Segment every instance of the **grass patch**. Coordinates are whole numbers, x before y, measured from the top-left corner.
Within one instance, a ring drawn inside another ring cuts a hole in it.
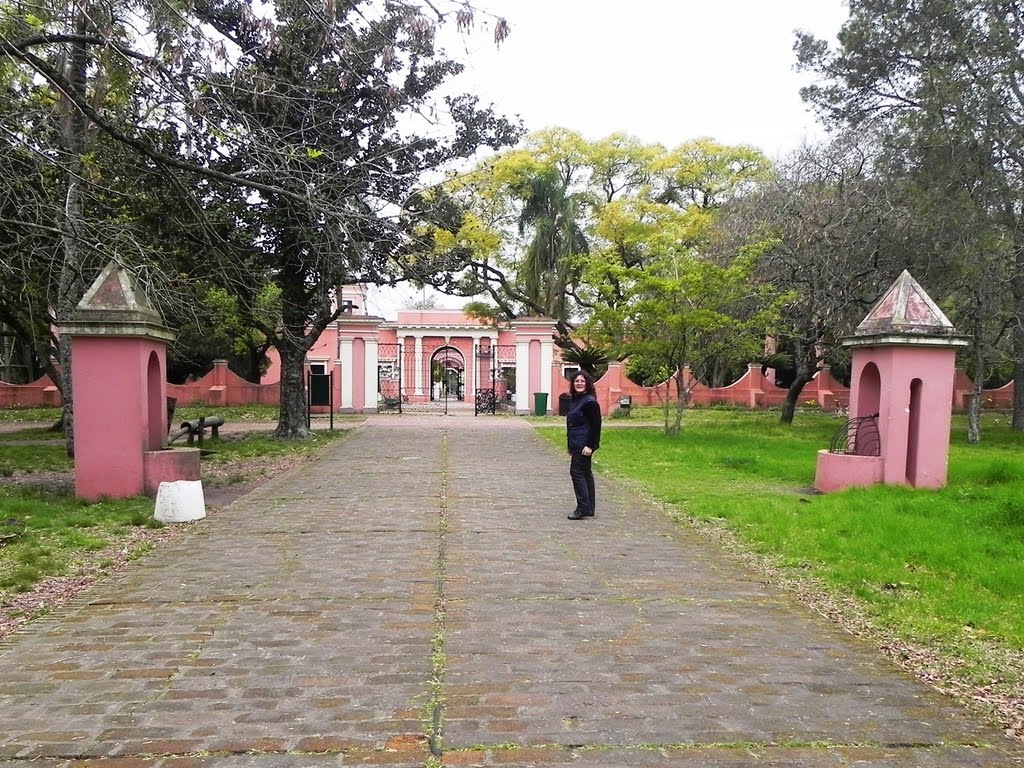
[[[4,445],[0,458],[0,477],[8,477],[17,471],[33,472],[44,471],[67,471],[71,469],[71,460],[68,456],[63,439],[49,441],[43,445]],[[24,434],[18,431],[18,435]]]
[[[13,408],[0,408],[0,422],[47,422],[56,423],[60,418],[62,413],[60,408],[45,407],[15,407]]]
[[[177,425],[184,421],[197,420],[201,417],[219,416],[223,418],[226,424],[257,421],[264,422],[277,422],[279,417],[279,408],[275,405],[211,406],[200,404],[178,404],[174,412],[174,424]]]
[[[315,430],[309,440],[291,441],[276,439],[271,432],[251,432],[214,438],[209,436],[204,439],[202,448],[213,452],[202,461],[220,464],[228,464],[240,460],[286,456],[310,456],[331,442],[341,439],[347,434],[345,430],[324,430]]]
[[[0,433],[0,443],[7,442],[42,441],[64,441],[64,435],[62,431],[56,430],[49,427],[27,427],[16,431]]]
[[[948,486],[936,492],[884,485],[819,496],[812,491],[817,451],[825,447],[842,420],[825,414],[800,414],[792,426],[779,425],[777,412],[694,410],[687,411],[683,436],[668,439],[659,428],[606,430],[594,464],[599,470],[629,479],[685,517],[726,525],[746,548],[795,573],[810,575],[838,595],[856,598],[876,625],[907,641],[962,651],[980,639],[1012,651],[1024,650],[1024,453],[1024,434],[1012,431],[1005,416],[986,414],[981,445],[967,445],[964,417],[954,418]],[[563,430],[541,429],[557,446],[564,442]],[[979,655],[971,661],[980,671],[987,661]]]
[[[91,504],[68,495],[46,491],[18,488],[0,487],[0,521],[4,521],[4,530],[15,530],[15,525],[6,521],[18,521],[21,535],[7,542],[0,550],[0,603],[7,594],[28,591],[45,577],[72,574],[85,553],[100,551],[126,538],[130,526],[162,527],[161,523],[152,519],[152,501],[147,498],[112,500]]]

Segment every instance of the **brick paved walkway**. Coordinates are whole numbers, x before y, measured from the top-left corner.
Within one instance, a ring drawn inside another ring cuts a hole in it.
[[[91,766],[102,768],[279,768],[364,765],[639,766],[941,767],[1022,765],[1024,749],[895,669],[862,645],[600,478],[598,518],[578,523],[564,519],[572,504],[565,460],[521,419],[407,416],[374,417],[316,464],[271,481],[48,619],[40,620],[0,649],[0,767]]]

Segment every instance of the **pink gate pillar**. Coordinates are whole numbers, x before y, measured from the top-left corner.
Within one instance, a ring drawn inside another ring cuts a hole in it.
[[[344,314],[338,318],[336,325],[338,330],[338,363],[335,367],[336,379],[335,403],[338,410],[344,413],[376,413],[378,405],[379,329],[383,322],[382,318],[366,315],[352,315]]]
[[[568,389],[560,374],[560,363],[556,360],[554,341],[556,323],[552,318],[533,317],[517,319],[510,327],[514,334],[516,349],[516,392],[515,411],[519,415],[532,413],[535,394],[542,393],[547,395],[547,413],[557,413],[557,396]]]
[[[166,373],[166,344],[175,336],[130,277],[112,262],[102,271],[76,308],[71,321],[60,328],[62,333],[71,336],[71,367],[73,376],[75,455],[75,491],[77,496],[94,502],[102,497],[119,498],[155,493],[161,480],[199,480],[199,453],[197,449],[165,450],[168,427]]]
[[[949,436],[956,350],[968,342],[956,336],[952,324],[908,272],[904,271],[858,326],[854,336],[843,341],[853,350],[849,415],[852,423],[859,417],[873,417],[877,423],[877,432],[860,427],[851,437],[845,453],[819,452],[815,483],[816,490],[827,492],[851,486],[880,483],[929,488],[943,488],[947,479]]]

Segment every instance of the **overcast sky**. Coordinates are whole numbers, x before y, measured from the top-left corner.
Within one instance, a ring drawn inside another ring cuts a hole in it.
[[[708,137],[727,144],[750,144],[775,158],[824,133],[799,97],[799,88],[809,82],[808,76],[794,72],[794,31],[799,29],[833,41],[848,13],[844,0],[635,0],[605,4],[587,0],[492,0],[476,3],[507,18],[512,34],[499,48],[493,45],[485,16],[479,14],[477,34],[447,41],[447,53],[467,64],[460,90],[474,92],[501,113],[520,116],[529,131],[556,126],[573,129],[592,140],[622,131],[641,140],[673,147],[695,138]],[[367,309],[390,319],[404,302],[420,294],[410,288],[376,292]],[[442,297],[443,306],[460,307],[466,300]]]

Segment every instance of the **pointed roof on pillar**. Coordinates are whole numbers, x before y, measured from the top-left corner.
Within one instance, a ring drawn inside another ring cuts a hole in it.
[[[171,340],[176,336],[164,323],[162,316],[129,273],[112,260],[100,273],[86,292],[74,311],[71,321],[61,326],[61,332],[76,335],[143,336]]]
[[[962,345],[964,340],[956,338],[956,330],[946,316],[908,271],[904,270],[892,285],[875,303],[856,329],[852,338],[845,341],[846,345],[860,345],[870,343],[951,343],[956,346]]]

